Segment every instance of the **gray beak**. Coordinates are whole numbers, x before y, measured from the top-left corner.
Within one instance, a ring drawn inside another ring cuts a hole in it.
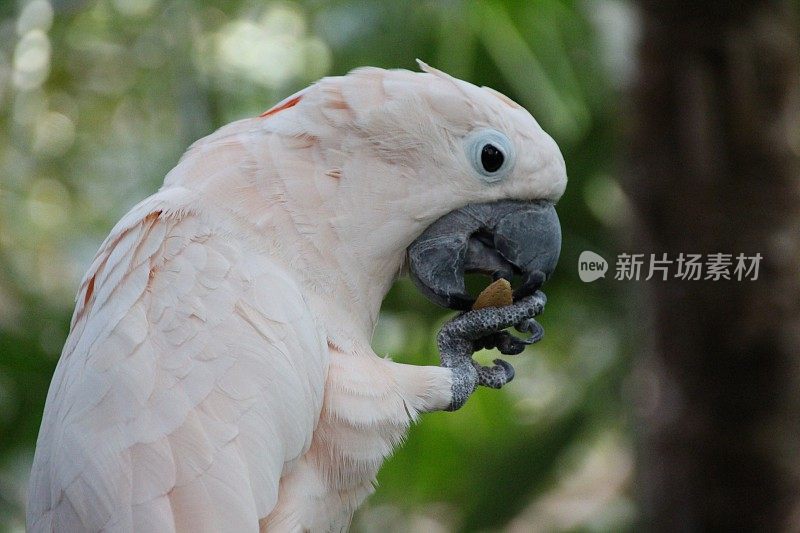
[[[558,260],[561,244],[561,228],[553,203],[546,201],[531,202],[506,200],[488,203],[471,204],[446,214],[431,225],[407,249],[411,279],[431,301],[445,307],[458,310],[470,310],[475,300],[465,289],[465,273],[481,273],[511,281],[516,274],[523,282],[513,290],[515,300],[534,293],[551,275]]]

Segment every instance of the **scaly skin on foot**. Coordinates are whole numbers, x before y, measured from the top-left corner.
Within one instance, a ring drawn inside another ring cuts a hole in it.
[[[447,410],[457,410],[462,406],[478,385],[500,388],[514,378],[514,368],[508,363],[498,358],[493,367],[484,367],[472,360],[472,353],[483,348],[496,348],[504,354],[514,355],[521,352],[525,346],[541,339],[543,329],[532,317],[541,313],[546,302],[546,297],[540,290],[506,307],[493,307],[463,312],[443,326],[438,335],[437,342],[440,354],[441,365],[453,370],[452,401]],[[519,330],[533,333],[529,339],[518,339],[504,330],[513,326]]]

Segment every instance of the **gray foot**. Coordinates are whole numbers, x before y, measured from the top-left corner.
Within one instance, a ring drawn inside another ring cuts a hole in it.
[[[532,318],[542,312],[547,299],[542,292],[537,292],[509,306],[501,308],[487,308],[461,313],[443,326],[438,335],[437,340],[442,366],[453,369],[453,401],[447,410],[455,410],[461,407],[478,385],[499,388],[513,379],[514,375],[513,367],[506,362],[498,359],[493,367],[484,367],[472,361],[472,355],[475,351],[484,347],[495,347],[505,354],[515,354],[521,352],[524,346],[541,338],[541,327]],[[517,339],[503,330],[514,325],[518,330],[532,333],[531,338],[525,340]]]

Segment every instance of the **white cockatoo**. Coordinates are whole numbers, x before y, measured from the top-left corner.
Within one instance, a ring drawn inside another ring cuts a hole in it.
[[[504,353],[516,353],[542,333],[533,319],[545,303],[538,287],[553,270],[560,246],[560,230],[553,206],[566,187],[565,163],[556,144],[524,109],[500,93],[458,80],[421,63],[424,73],[363,67],[341,77],[324,78],[257,117],[237,121],[195,143],[167,176],[161,189],[125,214],[102,245],[80,287],[69,334],[49,390],[30,480],[27,516],[29,532],[123,531],[152,532],[340,531],[347,528],[356,507],[372,492],[377,471],[420,412],[459,408],[478,385],[500,387],[514,376],[512,367],[503,361],[483,368],[470,358],[479,347],[495,347]],[[424,294],[442,305],[466,311],[473,301],[464,290],[464,271],[523,278],[512,305],[462,312],[438,335],[442,366],[410,366],[377,356],[369,346],[382,300],[406,264]],[[511,326],[534,335],[524,341],[502,330]]]

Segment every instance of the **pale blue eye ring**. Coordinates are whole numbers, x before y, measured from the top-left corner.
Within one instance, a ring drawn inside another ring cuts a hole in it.
[[[465,139],[465,148],[467,157],[472,168],[480,179],[487,183],[496,183],[505,179],[510,173],[513,168],[515,160],[514,146],[505,134],[493,129],[481,129],[471,132]]]

